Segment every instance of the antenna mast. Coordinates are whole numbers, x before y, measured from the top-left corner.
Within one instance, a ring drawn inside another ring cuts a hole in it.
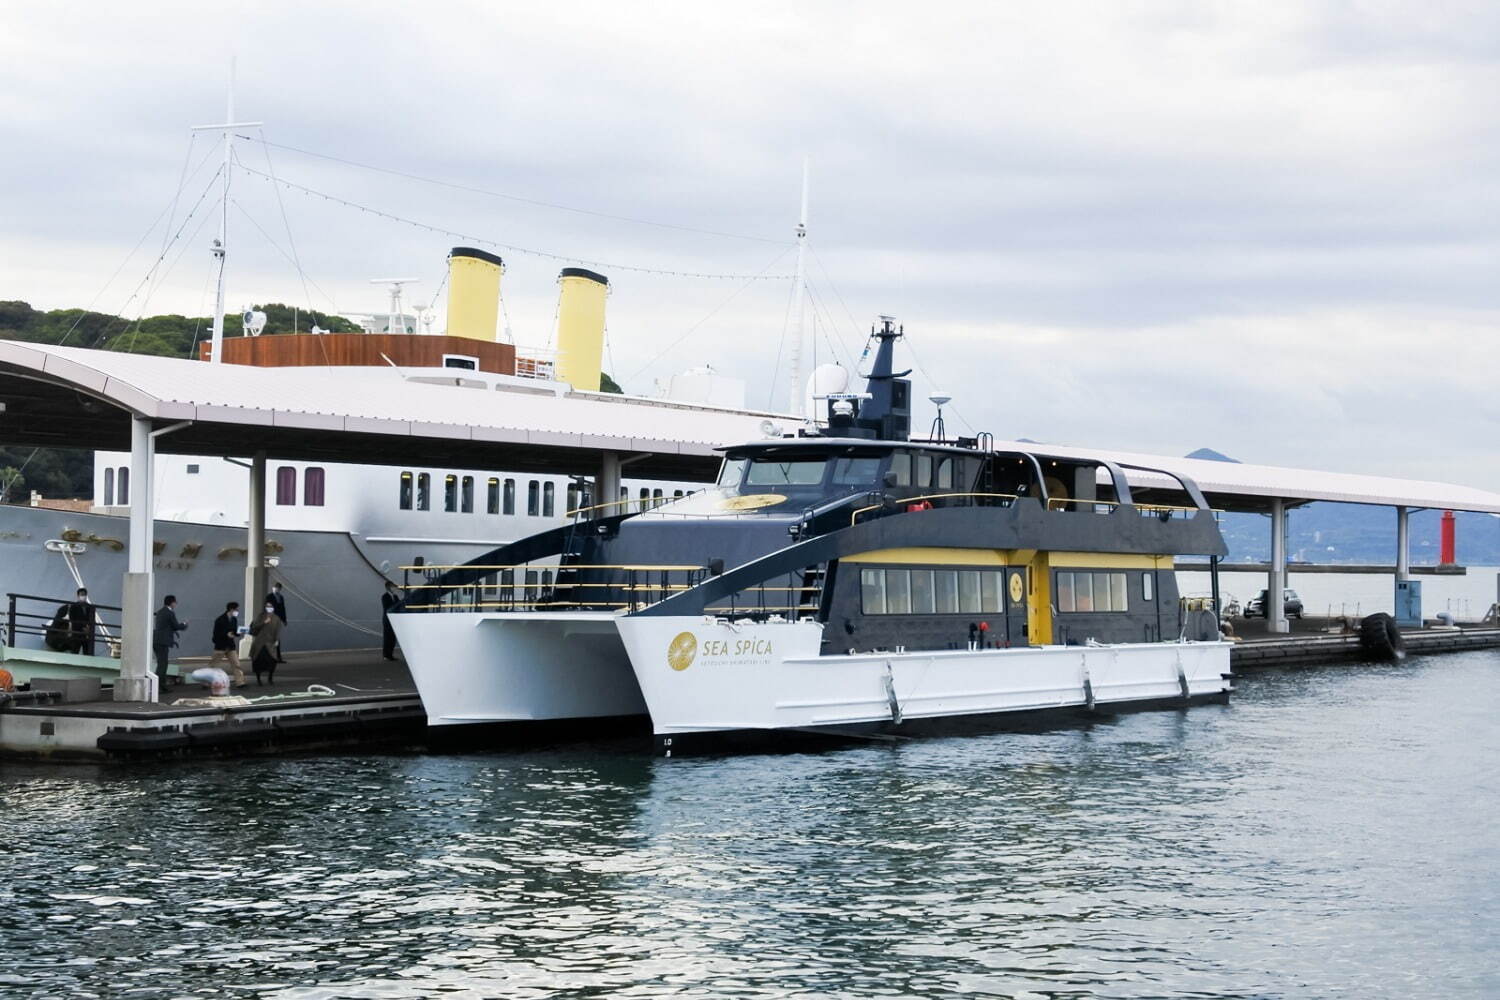
[[[796,287],[796,326],[789,359],[790,373],[790,387],[789,412],[797,413],[802,410],[801,350],[804,337],[804,313],[806,286],[805,273],[805,260],[808,208],[808,158],[804,156],[800,215],[795,233],[797,250],[795,279]]]
[[[218,131],[222,133],[225,149],[222,171],[222,204],[218,238],[214,242],[212,252],[218,267],[215,306],[213,318],[210,361],[216,364],[221,362],[223,333],[225,269],[227,248],[229,199],[232,163],[233,130],[238,128],[259,127],[262,122],[234,122],[234,92],[235,58],[231,57],[225,121],[221,124],[192,127],[192,131]]]

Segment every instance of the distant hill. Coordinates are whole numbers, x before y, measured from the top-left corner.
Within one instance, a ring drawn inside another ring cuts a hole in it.
[[[1239,460],[1229,457],[1215,450],[1206,447],[1202,447],[1184,456],[1189,459],[1195,459],[1224,462],[1240,464]]]

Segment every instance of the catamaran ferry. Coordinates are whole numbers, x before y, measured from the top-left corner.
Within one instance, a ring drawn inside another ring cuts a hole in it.
[[[649,712],[658,752],[670,756],[714,745],[776,742],[792,736],[888,737],[1009,725],[1044,714],[1075,715],[1226,701],[1230,692],[1229,644],[1220,639],[1216,614],[1179,600],[1173,559],[1226,554],[1215,516],[1194,482],[1168,472],[1050,454],[1041,446],[998,447],[989,437],[917,440],[910,437],[910,383],[892,365],[901,330],[883,316],[866,392],[826,394],[827,423],[728,448],[716,486],[646,511],[621,512],[606,506],[577,512],[571,523],[504,546],[462,567],[429,568],[392,619],[432,726],[601,719]]]

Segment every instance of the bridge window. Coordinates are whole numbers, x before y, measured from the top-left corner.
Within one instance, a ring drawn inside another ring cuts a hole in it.
[[[461,512],[466,513],[473,513],[474,507],[474,478],[471,476],[464,476],[462,480],[461,495]]]
[[[113,468],[105,468],[103,479],[104,486],[103,491],[103,505],[110,506],[114,505],[115,478],[115,472]]]
[[[834,485],[870,486],[876,482],[880,461],[879,457],[846,457],[835,460],[832,481]]]
[[[891,459],[890,470],[895,473],[897,486],[910,486],[912,482],[912,457],[910,453],[905,451],[893,454]]]
[[[746,485],[757,486],[812,486],[822,483],[826,463],[824,460],[756,459],[751,464],[745,480]]]
[[[498,478],[492,477],[487,480],[487,513],[493,515],[500,513],[500,482]]]
[[[954,474],[953,460],[951,456],[944,456],[937,461],[935,482],[934,487],[941,489],[953,489]]]
[[[550,518],[555,516],[555,482],[547,481],[543,486],[543,495],[542,516]]]
[[[417,509],[421,511],[430,511],[431,498],[430,481],[430,474],[424,472],[417,475],[417,489],[416,493]]]
[[[117,495],[116,499],[119,506],[128,506],[130,502],[130,469],[126,467],[119,467],[117,477]]]
[[[307,467],[304,471],[304,505],[321,507],[325,505],[325,470],[321,467]]]
[[[275,503],[279,506],[296,505],[297,481],[296,469],[287,465],[277,468]]]
[[[927,453],[918,453],[915,457],[915,474],[913,484],[919,487],[927,487],[931,485],[932,479],[932,456]]]
[[[540,486],[539,481],[535,480],[528,481],[527,508],[527,512],[528,516],[539,516],[540,512]]]
[[[508,478],[504,480],[503,495],[503,508],[502,513],[507,516],[514,515],[516,511],[516,480],[512,478]]]
[[[406,510],[411,510],[413,506],[413,474],[409,471],[404,471],[400,474],[399,497],[399,509]]]

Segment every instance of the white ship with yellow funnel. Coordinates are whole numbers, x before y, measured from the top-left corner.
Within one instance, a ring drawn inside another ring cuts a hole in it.
[[[379,642],[384,581],[405,582],[400,566],[462,562],[502,544],[564,523],[568,511],[606,501],[646,510],[693,490],[689,482],[616,478],[599,497],[594,479],[529,468],[407,464],[389,466],[271,458],[266,465],[266,580],[283,583],[289,607],[288,650],[365,647]],[[609,279],[594,271],[569,266],[560,272],[554,356],[527,351],[505,341],[500,326],[503,260],[482,248],[455,247],[448,257],[449,311],[442,333],[421,333],[395,302],[384,325],[374,321],[367,332],[260,335],[264,317],[247,310],[244,336],[220,339],[221,364],[316,371],[330,389],[379,368],[391,393],[442,386],[460,399],[487,392],[495,407],[536,423],[523,429],[541,442],[563,421],[593,420],[607,430],[612,409],[642,401],[599,390]],[[94,494],[89,511],[0,505],[0,593],[18,594],[19,628],[11,646],[41,648],[57,603],[87,585],[95,604],[120,606],[129,513],[143,491],[132,481],[128,453],[96,452]],[[185,616],[198,625],[182,635],[182,655],[207,654],[210,619],[244,592],[250,472],[243,461],[188,454],[160,454],[156,458],[153,488],[156,594],[176,593]],[[675,381],[680,392],[653,404],[692,412],[743,406],[743,388],[719,378]],[[551,569],[538,567],[534,586],[551,586]]]

